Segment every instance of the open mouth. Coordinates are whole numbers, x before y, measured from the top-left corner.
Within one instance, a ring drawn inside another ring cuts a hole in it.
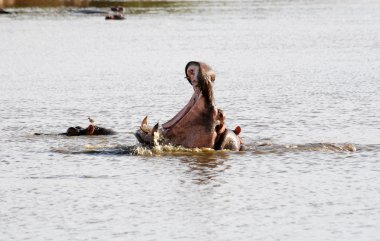
[[[169,129],[172,128],[180,122],[184,117],[188,115],[190,111],[196,107],[200,101],[201,98],[196,99],[192,98],[187,105],[170,120],[166,123],[162,125],[165,129]]]

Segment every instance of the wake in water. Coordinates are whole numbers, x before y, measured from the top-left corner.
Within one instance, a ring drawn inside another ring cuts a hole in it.
[[[69,150],[65,148],[57,148],[52,151],[65,154],[89,154],[112,155],[125,155],[148,156],[176,155],[185,156],[205,155],[226,152],[230,151],[217,151],[213,149],[207,148],[187,148],[179,146],[173,146],[169,145],[157,146],[150,148],[139,145],[123,146],[125,145],[118,145],[114,147],[109,147],[102,145],[85,145],[84,147],[78,150]]]
[[[278,154],[296,152],[322,152],[343,153],[347,153],[359,151],[363,149],[371,149],[376,146],[357,145],[352,143],[317,143],[295,144],[274,144],[269,140],[264,141],[258,141],[245,146],[245,151],[235,152],[226,150],[218,151],[208,148],[186,148],[179,146],[163,145],[165,146],[156,146],[152,148],[144,147],[140,145],[133,145],[129,146],[121,145],[112,146],[96,145],[86,145],[82,148],[75,150],[62,149],[62,148],[52,150],[55,152],[67,154],[84,154],[107,155],[125,155],[148,156],[191,156],[223,154],[227,153],[236,154],[252,153],[255,154],[271,154],[269,153]]]
[[[274,144],[269,139],[265,141],[259,141],[254,143],[254,144],[247,147],[247,151],[251,151],[257,154],[266,153],[274,153],[295,152],[314,152],[312,151],[319,152],[356,152],[358,149],[356,144],[350,143],[317,143],[295,144]]]

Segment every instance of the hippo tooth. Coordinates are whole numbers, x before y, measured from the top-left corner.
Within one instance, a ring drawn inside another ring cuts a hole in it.
[[[151,132],[153,135],[156,131],[157,132],[159,125],[159,123],[157,123],[153,128]]]
[[[158,131],[159,123],[157,123],[153,128],[151,132],[153,139],[154,146],[158,146],[159,144],[159,138],[160,136]]]
[[[148,117],[146,116],[143,120],[141,124],[140,129],[145,133],[149,133],[148,122]]]

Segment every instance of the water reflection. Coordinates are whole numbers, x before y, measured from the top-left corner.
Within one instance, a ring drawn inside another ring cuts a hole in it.
[[[217,180],[217,178],[221,173],[230,168],[230,165],[226,164],[225,161],[228,157],[228,154],[224,152],[212,155],[203,155],[191,157],[183,158],[180,161],[188,166],[187,174],[191,175],[194,182],[201,185],[208,184],[212,182]]]
[[[52,152],[68,155],[74,155],[83,154],[87,155],[118,156],[134,155],[160,157],[158,156],[178,157],[179,161],[187,168],[185,173],[191,176],[188,178],[197,184],[208,184],[215,181],[217,182],[219,174],[230,168],[230,165],[225,162],[233,155],[237,155],[237,153],[226,151],[221,151],[194,149],[168,146],[164,147],[156,147],[152,149],[133,145],[131,146],[122,146],[124,145],[111,146],[105,143],[97,145],[84,145],[66,144],[56,148],[52,148]]]

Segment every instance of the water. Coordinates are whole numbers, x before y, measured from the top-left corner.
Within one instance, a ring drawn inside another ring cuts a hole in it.
[[[105,21],[103,15],[77,14],[75,4],[66,7],[51,5],[41,8],[33,6],[4,5],[14,14],[0,16],[0,130],[0,240],[320,240],[379,240],[380,218],[380,184],[379,180],[380,120],[379,74],[380,64],[380,3],[376,1],[282,1],[177,2],[127,6],[127,21]],[[216,70],[215,94],[217,106],[224,109],[229,127],[241,126],[247,151],[242,153],[220,152],[167,148],[148,150],[139,148],[133,134],[146,114],[153,123],[166,121],[184,105],[192,94],[190,86],[183,78],[185,64],[191,60],[204,60]],[[70,126],[87,125],[87,116],[92,116],[103,126],[118,131],[119,135],[102,137],[68,137],[52,135],[34,136],[35,132],[62,133]],[[85,1],[82,7],[103,10],[114,3]]]

